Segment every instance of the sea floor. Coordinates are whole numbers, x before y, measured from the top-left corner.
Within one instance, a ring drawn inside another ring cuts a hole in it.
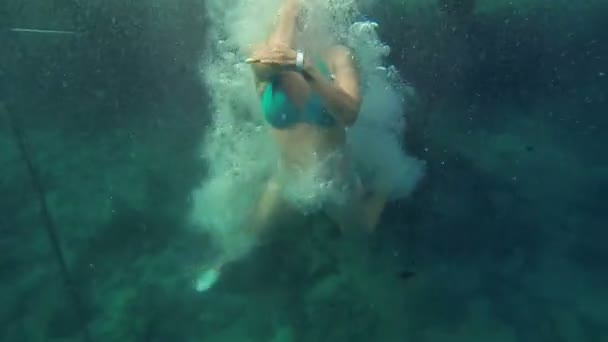
[[[0,191],[2,246],[0,281],[2,341],[82,341],[82,322],[86,322],[92,341],[184,341],[227,342],[348,341],[417,342],[608,341],[608,284],[605,213],[601,210],[608,191],[606,158],[599,154],[599,132],[583,122],[575,131],[566,108],[558,111],[539,106],[534,108],[499,108],[486,110],[487,119],[444,110],[433,113],[418,156],[428,161],[428,173],[412,198],[389,205],[376,235],[353,241],[340,236],[330,224],[314,217],[306,230],[294,230],[226,268],[215,288],[203,293],[194,291],[193,280],[209,256],[209,239],[188,226],[189,194],[199,183],[203,168],[197,154],[196,137],[184,141],[182,132],[189,123],[167,121],[161,124],[99,131],[92,129],[72,130],[57,126],[25,126],[29,149],[45,187],[46,196],[77,291],[85,304],[85,313],[79,312],[68,295],[58,264],[51,249],[35,193],[9,130],[3,124],[0,136]]]

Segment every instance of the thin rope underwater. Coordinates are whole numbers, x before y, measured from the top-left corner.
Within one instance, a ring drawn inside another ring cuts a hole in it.
[[[69,296],[72,300],[74,305],[74,309],[81,322],[84,342],[93,342],[86,321],[86,316],[84,306],[81,298],[76,288],[68,268],[63,251],[61,247],[56,227],[49,210],[43,185],[39,178],[27,148],[25,136],[21,127],[2,102],[0,102],[0,114],[5,114],[22,158],[27,167],[29,177],[38,198],[46,232],[50,241],[55,256],[59,264],[62,278],[67,290]]]

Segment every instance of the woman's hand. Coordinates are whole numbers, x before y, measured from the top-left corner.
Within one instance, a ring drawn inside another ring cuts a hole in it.
[[[251,57],[245,61],[250,64],[258,63],[285,68],[291,68],[296,66],[297,52],[288,46],[278,45],[269,46],[267,45],[255,50]]]
[[[245,62],[251,64],[258,79],[266,81],[271,79],[283,71],[295,70],[297,57],[297,52],[288,46],[278,45],[266,45],[256,49],[252,54],[250,58],[246,59]]]

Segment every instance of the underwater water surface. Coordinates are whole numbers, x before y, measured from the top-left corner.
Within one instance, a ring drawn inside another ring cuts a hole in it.
[[[604,24],[608,8],[606,1],[581,2],[525,0],[360,1],[362,11],[378,23],[378,36],[391,48],[386,63],[393,65],[411,90],[403,114],[408,124],[402,142],[410,154],[426,163],[425,173],[411,195],[388,203],[376,233],[361,239],[347,239],[327,220],[311,216],[301,229],[289,229],[225,269],[218,283],[206,293],[195,292],[193,283],[198,271],[216,251],[209,235],[191,223],[196,191],[210,175],[210,165],[200,156],[212,119],[210,105],[215,95],[204,81],[210,23],[208,2],[190,0],[142,2],[106,1],[4,1],[0,7],[0,171],[0,341],[83,341],[336,342],[541,341],[608,342],[608,213],[607,97],[608,93],[608,33]],[[14,28],[65,31],[61,33],[19,31]],[[195,206],[214,207],[213,199]]]

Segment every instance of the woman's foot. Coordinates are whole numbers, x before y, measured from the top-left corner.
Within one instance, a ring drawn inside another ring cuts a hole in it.
[[[222,264],[202,271],[198,276],[195,281],[195,290],[198,292],[204,292],[212,288],[219,279],[221,274],[221,268]]]

